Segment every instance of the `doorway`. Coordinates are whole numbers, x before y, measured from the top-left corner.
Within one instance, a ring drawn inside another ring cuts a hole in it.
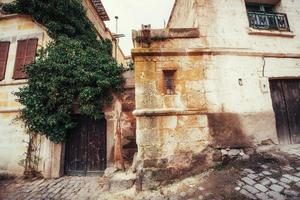
[[[76,176],[86,176],[101,175],[106,168],[106,121],[104,117],[100,120],[94,120],[82,115],[76,115],[77,126],[68,134],[65,147],[65,162],[64,167],[65,175]]]
[[[296,144],[300,143],[300,79],[284,79],[280,80],[276,79],[277,80],[270,80],[270,84],[271,94],[276,121],[277,132],[280,144]]]

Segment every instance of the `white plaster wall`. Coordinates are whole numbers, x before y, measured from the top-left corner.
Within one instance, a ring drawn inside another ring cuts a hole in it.
[[[189,48],[198,48],[200,44],[203,47],[214,48],[233,49],[243,51],[247,50],[264,52],[285,53],[297,53],[300,49],[300,25],[298,25],[300,20],[300,1],[292,0],[282,0],[276,7],[276,12],[281,12],[287,14],[291,30],[289,37],[271,35],[249,35],[249,23],[244,0],[188,0],[177,0],[178,8],[174,9],[173,17],[169,23],[169,28],[189,28],[193,27],[201,29],[200,30],[201,37],[199,41],[189,45]],[[186,17],[186,15],[193,15],[193,17]]]
[[[23,173],[23,167],[18,163],[25,158],[25,154],[27,147],[28,136],[24,127],[21,122],[16,121],[17,116],[19,115],[20,105],[16,100],[16,96],[12,94],[17,91],[21,87],[23,87],[26,82],[25,80],[12,80],[13,74],[18,40],[30,38],[38,38],[39,47],[45,45],[48,38],[43,28],[33,22],[30,18],[12,17],[13,18],[0,19],[0,41],[10,41],[9,55],[6,68],[5,79],[0,82],[0,154],[0,169],[7,170],[19,175]]]
[[[18,163],[25,158],[24,152],[26,152],[27,146],[26,142],[28,141],[28,135],[26,135],[24,130],[20,123],[15,121],[17,113],[0,113],[0,170],[7,170],[16,174],[21,175],[23,172],[23,167]]]
[[[258,143],[262,140],[267,139],[271,139],[277,143],[276,125],[269,85],[269,78],[300,78],[300,59],[296,57],[294,58],[279,58],[278,54],[290,55],[294,54],[299,56],[300,50],[300,1],[294,0],[282,0],[276,6],[276,12],[286,13],[289,21],[291,32],[265,31],[265,35],[258,35],[257,31],[249,28],[249,23],[245,4],[245,0],[192,0],[188,1],[184,0],[177,0],[177,8],[175,7],[169,26],[174,28],[185,28],[192,27],[199,28],[201,37],[192,44],[187,42],[186,48],[192,49],[201,47],[207,50],[213,50],[227,52],[231,51],[230,55],[217,55],[211,56],[210,62],[206,63],[204,82],[205,87],[208,112],[213,113],[234,113],[240,115],[241,124],[246,134],[253,137],[254,141]],[[272,57],[264,58],[265,53],[274,54]],[[185,17],[184,13],[188,13],[194,17]],[[241,56],[243,52],[247,52],[250,54]],[[266,89],[262,89],[262,84],[266,84]],[[239,79],[242,79],[242,86],[239,85]],[[181,41],[180,47],[184,46]]]
[[[246,134],[254,136],[256,142],[267,139],[271,139],[275,142],[277,142],[277,137],[274,113],[269,85],[269,78],[300,78],[300,59],[265,58],[265,61],[260,57],[228,56],[214,56],[214,58],[211,65],[207,66],[205,73],[205,78],[206,98],[208,102],[208,111],[212,113],[236,113],[242,116],[245,115],[245,119],[241,118],[241,122],[246,132]],[[263,71],[264,61],[265,65],[264,76],[263,75]],[[239,84],[239,79],[242,79],[242,85]],[[265,89],[261,86],[264,84],[267,85]]]

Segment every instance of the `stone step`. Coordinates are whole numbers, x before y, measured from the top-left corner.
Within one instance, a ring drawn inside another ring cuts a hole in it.
[[[110,178],[109,183],[109,190],[112,192],[118,192],[122,191],[127,190],[133,187],[136,179],[136,174],[135,174],[131,172],[117,172]]]

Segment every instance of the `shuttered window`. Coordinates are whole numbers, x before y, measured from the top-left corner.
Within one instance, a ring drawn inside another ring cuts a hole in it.
[[[7,64],[8,54],[9,50],[10,42],[0,42],[0,81],[4,79],[5,77],[6,66]]]
[[[14,71],[13,79],[26,79],[27,77],[26,73],[24,71],[24,65],[32,63],[35,59],[38,41],[38,39],[29,39],[27,40],[19,40],[18,43],[16,57]]]

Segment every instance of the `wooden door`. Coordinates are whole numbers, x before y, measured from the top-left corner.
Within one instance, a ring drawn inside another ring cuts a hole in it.
[[[65,156],[65,175],[76,175],[81,176],[96,175],[100,174],[105,170],[106,166],[106,124],[105,119],[96,121],[83,116],[77,115],[76,119],[78,123],[76,128],[69,133],[66,141]]]
[[[300,80],[271,80],[270,83],[271,94],[273,103],[273,107],[275,112],[277,132],[278,134],[279,142],[283,144],[289,144],[293,143],[295,144],[300,143]]]

